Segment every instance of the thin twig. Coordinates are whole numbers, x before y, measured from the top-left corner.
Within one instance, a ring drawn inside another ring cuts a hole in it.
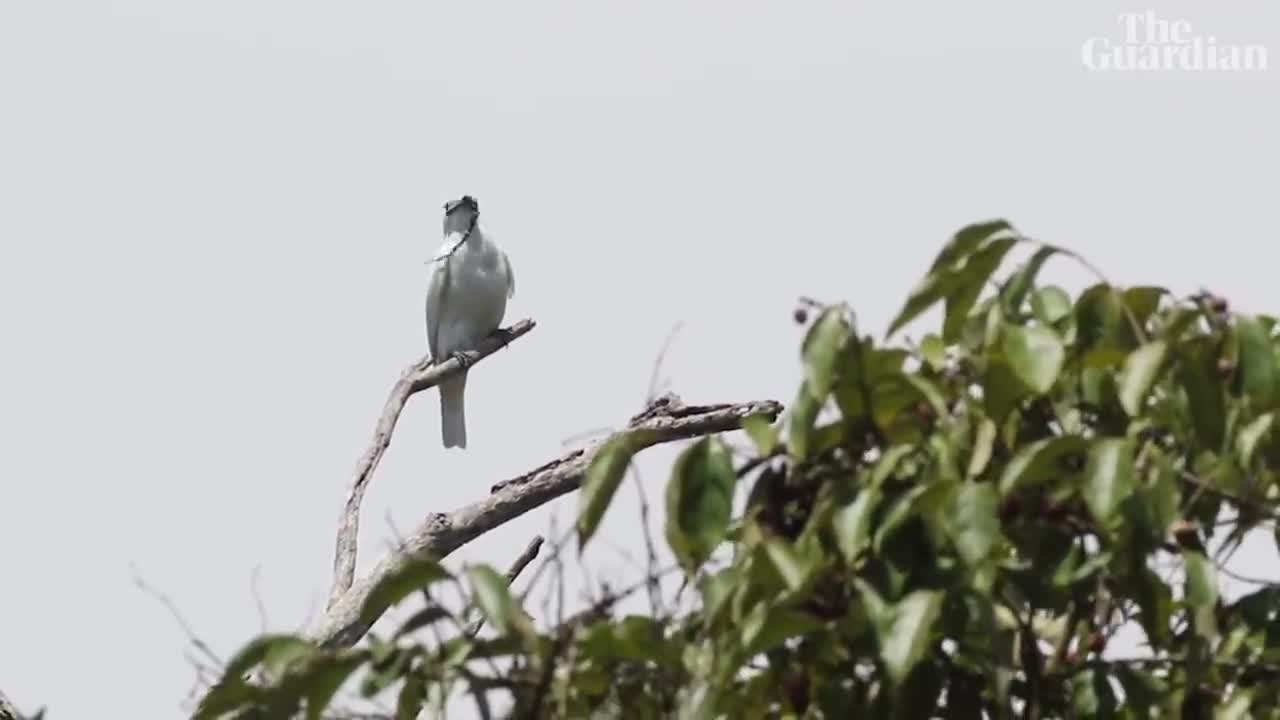
[[[135,568],[131,568],[134,582],[142,591],[150,595],[163,605],[179,625],[193,646],[218,668],[224,667],[225,663],[205,642],[198,637],[175,604],[167,595],[151,587],[142,579]]]
[[[561,442],[561,447],[568,448],[581,442],[591,440],[615,432],[615,428],[603,426],[577,432],[565,438]]]
[[[525,549],[514,561],[506,573],[507,584],[511,585],[525,567],[537,557],[544,542],[543,536],[537,534]],[[482,613],[466,630],[466,635],[473,638],[477,635],[484,623],[484,617]]]
[[[267,611],[260,587],[261,575],[261,565],[256,565],[251,574],[250,589],[255,602],[260,624],[260,632],[266,633],[269,623]]]
[[[358,463],[347,496],[337,534],[334,563],[334,577],[327,606],[331,607],[352,586],[356,565],[360,504],[373,473],[390,443],[396,423],[409,398],[420,391],[430,388],[472,366],[533,329],[536,323],[526,318],[509,327],[495,332],[483,340],[474,350],[460,354],[466,361],[455,355],[441,363],[433,363],[427,356],[405,369],[390,393],[376,427],[372,442]]]
[[[550,533],[552,537],[551,543],[551,554],[538,564],[533,573],[525,590],[521,595],[520,602],[524,604],[546,569],[558,563],[560,551],[576,531],[576,526],[570,525],[563,533],[556,533],[555,517],[553,515]]]
[[[655,360],[651,373],[648,389],[645,400],[646,404],[651,402],[657,397],[659,390],[659,381],[661,368],[667,354],[676,336],[682,327],[682,323],[677,322],[672,328],[662,346]]]
[[[1250,510],[1269,520],[1280,520],[1280,510],[1266,506],[1217,488],[1212,483],[1202,479],[1187,471],[1182,471],[1180,475],[1183,481],[1195,488],[1193,498],[1186,503],[1186,507],[1190,507],[1199,494],[1208,494],[1230,503],[1236,507]]]
[[[562,551],[563,541],[558,543],[551,559],[555,581],[554,588],[556,608],[555,613],[555,621],[558,626],[564,622],[565,594],[565,576]]]
[[[1240,574],[1220,565],[1217,568],[1219,572],[1236,581],[1254,585],[1269,587],[1280,587],[1280,581],[1264,579]]]
[[[631,468],[631,472],[640,502],[640,518],[647,559],[646,571],[651,576],[656,570],[658,562],[656,546],[650,526],[650,510],[646,492],[638,468],[633,464]],[[652,613],[655,618],[662,614],[663,608],[660,585],[656,580],[648,585],[648,594]]]

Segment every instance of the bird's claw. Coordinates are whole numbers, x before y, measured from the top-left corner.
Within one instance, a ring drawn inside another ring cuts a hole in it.
[[[504,346],[509,343],[514,338],[514,334],[509,329],[500,327],[495,329],[491,332],[491,336],[503,341]]]
[[[465,369],[471,366],[472,364],[471,356],[464,351],[455,351],[448,356],[448,359],[456,360],[459,364],[461,368]]]

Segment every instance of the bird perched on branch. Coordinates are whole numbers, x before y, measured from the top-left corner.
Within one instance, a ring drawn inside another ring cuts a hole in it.
[[[470,195],[445,204],[443,225],[444,243],[432,262],[426,300],[427,342],[434,362],[439,363],[456,356],[464,363],[464,371],[439,384],[443,446],[466,448],[464,398],[467,378],[466,359],[460,353],[474,349],[478,343],[498,328],[504,316],[507,302],[514,294],[514,277],[508,257],[479,226],[479,209],[477,201]]]

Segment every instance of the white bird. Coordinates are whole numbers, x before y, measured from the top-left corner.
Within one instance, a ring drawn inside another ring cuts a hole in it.
[[[478,343],[496,330],[504,317],[507,300],[515,295],[514,277],[508,257],[478,225],[479,210],[477,201],[469,195],[445,204],[443,226],[444,242],[434,259],[427,290],[426,317],[428,343],[433,362],[440,363],[459,353],[474,349]],[[466,448],[465,404],[464,400],[467,372],[465,365],[463,371],[439,385],[443,446]]]

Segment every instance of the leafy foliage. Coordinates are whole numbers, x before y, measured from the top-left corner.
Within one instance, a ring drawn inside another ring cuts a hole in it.
[[[826,306],[813,318],[800,350],[802,381],[784,423],[748,418],[749,457],[736,464],[728,442],[715,436],[691,444],[675,463],[666,491],[666,539],[696,600],[691,608],[613,618],[612,597],[578,616],[533,622],[499,574],[484,566],[456,576],[429,562],[406,571],[377,595],[385,605],[431,583],[460,586],[489,622],[491,638],[470,637],[451,613],[431,604],[390,641],[371,637],[358,649],[322,650],[296,638],[270,636],[247,645],[207,697],[199,717],[320,715],[346,680],[361,675],[361,693],[395,692],[402,718],[461,690],[472,695],[482,716],[501,706],[521,717],[606,718],[745,718],[1280,717],[1280,588],[1267,585],[1231,603],[1224,599],[1213,542],[1235,544],[1251,529],[1275,527],[1280,463],[1280,342],[1274,317],[1231,313],[1222,299],[1204,294],[1181,298],[1159,287],[1120,288],[1101,281],[1078,294],[1037,281],[1046,262],[1076,257],[1064,248],[1036,245],[1028,261],[999,277],[1010,250],[1030,242],[1003,220],[963,227],[945,246],[891,323],[889,337],[940,305],[943,323],[917,345],[860,334],[848,307]],[[622,440],[597,452],[585,482],[577,531],[580,547],[593,537],[635,450]],[[1122,656],[1106,647],[1119,627],[1131,624],[1140,641]]]

